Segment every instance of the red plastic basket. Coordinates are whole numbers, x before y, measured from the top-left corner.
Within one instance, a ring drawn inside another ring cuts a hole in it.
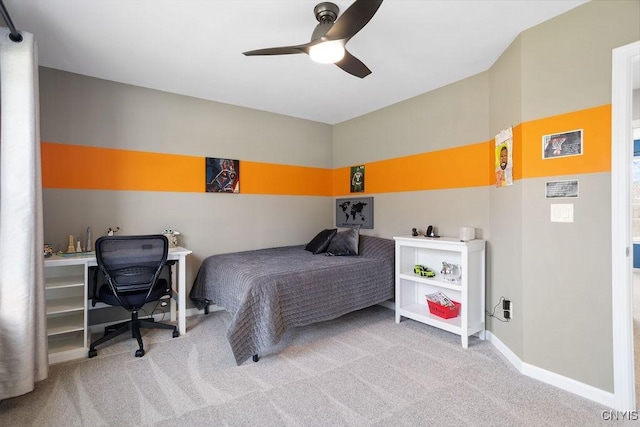
[[[459,314],[461,304],[457,302],[452,300],[454,307],[449,307],[441,305],[435,302],[433,302],[427,299],[427,301],[430,313],[439,317],[447,319],[457,317]]]

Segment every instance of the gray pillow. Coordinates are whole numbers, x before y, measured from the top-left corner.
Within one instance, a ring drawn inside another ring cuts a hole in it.
[[[351,228],[343,231],[337,232],[335,236],[332,238],[326,251],[327,255],[338,256],[349,256],[358,255],[359,237],[359,227],[355,228]]]
[[[314,255],[325,252],[330,242],[337,232],[337,229],[325,229],[319,233],[306,245],[305,250],[312,252]]]

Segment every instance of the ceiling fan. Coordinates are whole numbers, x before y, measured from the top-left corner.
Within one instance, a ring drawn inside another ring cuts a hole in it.
[[[355,76],[363,78],[371,74],[371,70],[362,62],[346,50],[345,44],[368,23],[377,11],[383,0],[357,0],[346,9],[337,20],[339,9],[336,4],[329,2],[323,2],[316,5],[314,9],[314,13],[319,23],[313,31],[310,42],[303,44],[254,50],[242,53],[247,56],[266,55],[280,55],[306,53],[316,62],[325,63],[334,63],[343,70]]]

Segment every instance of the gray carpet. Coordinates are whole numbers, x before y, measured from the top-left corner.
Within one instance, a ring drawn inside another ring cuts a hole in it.
[[[468,350],[461,349],[459,337],[410,320],[395,324],[392,310],[376,306],[335,320],[297,329],[288,333],[282,344],[256,363],[250,361],[237,367],[224,335],[231,316],[222,311],[188,318],[188,334],[175,339],[166,331],[147,331],[144,336],[147,353],[143,358],[134,358],[135,340],[124,337],[113,344],[100,347],[96,358],[52,366],[49,378],[38,384],[33,393],[0,402],[0,426],[139,425],[169,426],[228,425],[292,426],[381,425],[472,425],[481,426],[554,425],[591,425],[608,424],[601,418],[602,406],[519,374],[490,343],[472,338]]]

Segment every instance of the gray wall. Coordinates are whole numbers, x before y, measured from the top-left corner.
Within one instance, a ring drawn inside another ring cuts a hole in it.
[[[510,322],[506,323],[487,317],[488,328],[517,355],[522,358],[523,341],[522,290],[522,262],[523,240],[522,181],[514,179],[513,186],[499,188],[491,187],[489,194],[491,239],[487,244],[490,249],[488,253],[487,296],[487,305],[490,310],[499,303],[501,297],[512,300],[513,317]],[[521,88],[522,82],[521,39],[519,36],[493,65],[489,73],[490,133],[495,135],[504,129],[522,122],[522,99]],[[514,174],[521,163],[518,161],[520,148],[515,145],[512,151],[514,163]]]
[[[444,87],[345,122],[333,126],[333,164],[334,168],[393,158],[483,142],[490,139],[488,125],[489,115],[487,73],[480,74]]]
[[[566,224],[551,223],[549,219],[551,202],[543,198],[544,179],[527,179],[522,182],[523,244],[522,297],[523,335],[522,359],[528,363],[566,376],[607,391],[613,392],[612,318],[611,303],[611,240],[609,231],[611,222],[611,173],[594,173],[571,176],[560,176],[553,179],[579,179],[580,197],[570,202],[574,204],[575,223]],[[611,103],[611,85],[612,49],[640,39],[640,1],[593,1],[522,33],[522,122]]]
[[[530,29],[522,33],[522,119],[526,121],[582,109],[611,103],[611,87],[612,49],[638,40],[640,31],[640,3],[636,0],[593,0],[588,3]]]

